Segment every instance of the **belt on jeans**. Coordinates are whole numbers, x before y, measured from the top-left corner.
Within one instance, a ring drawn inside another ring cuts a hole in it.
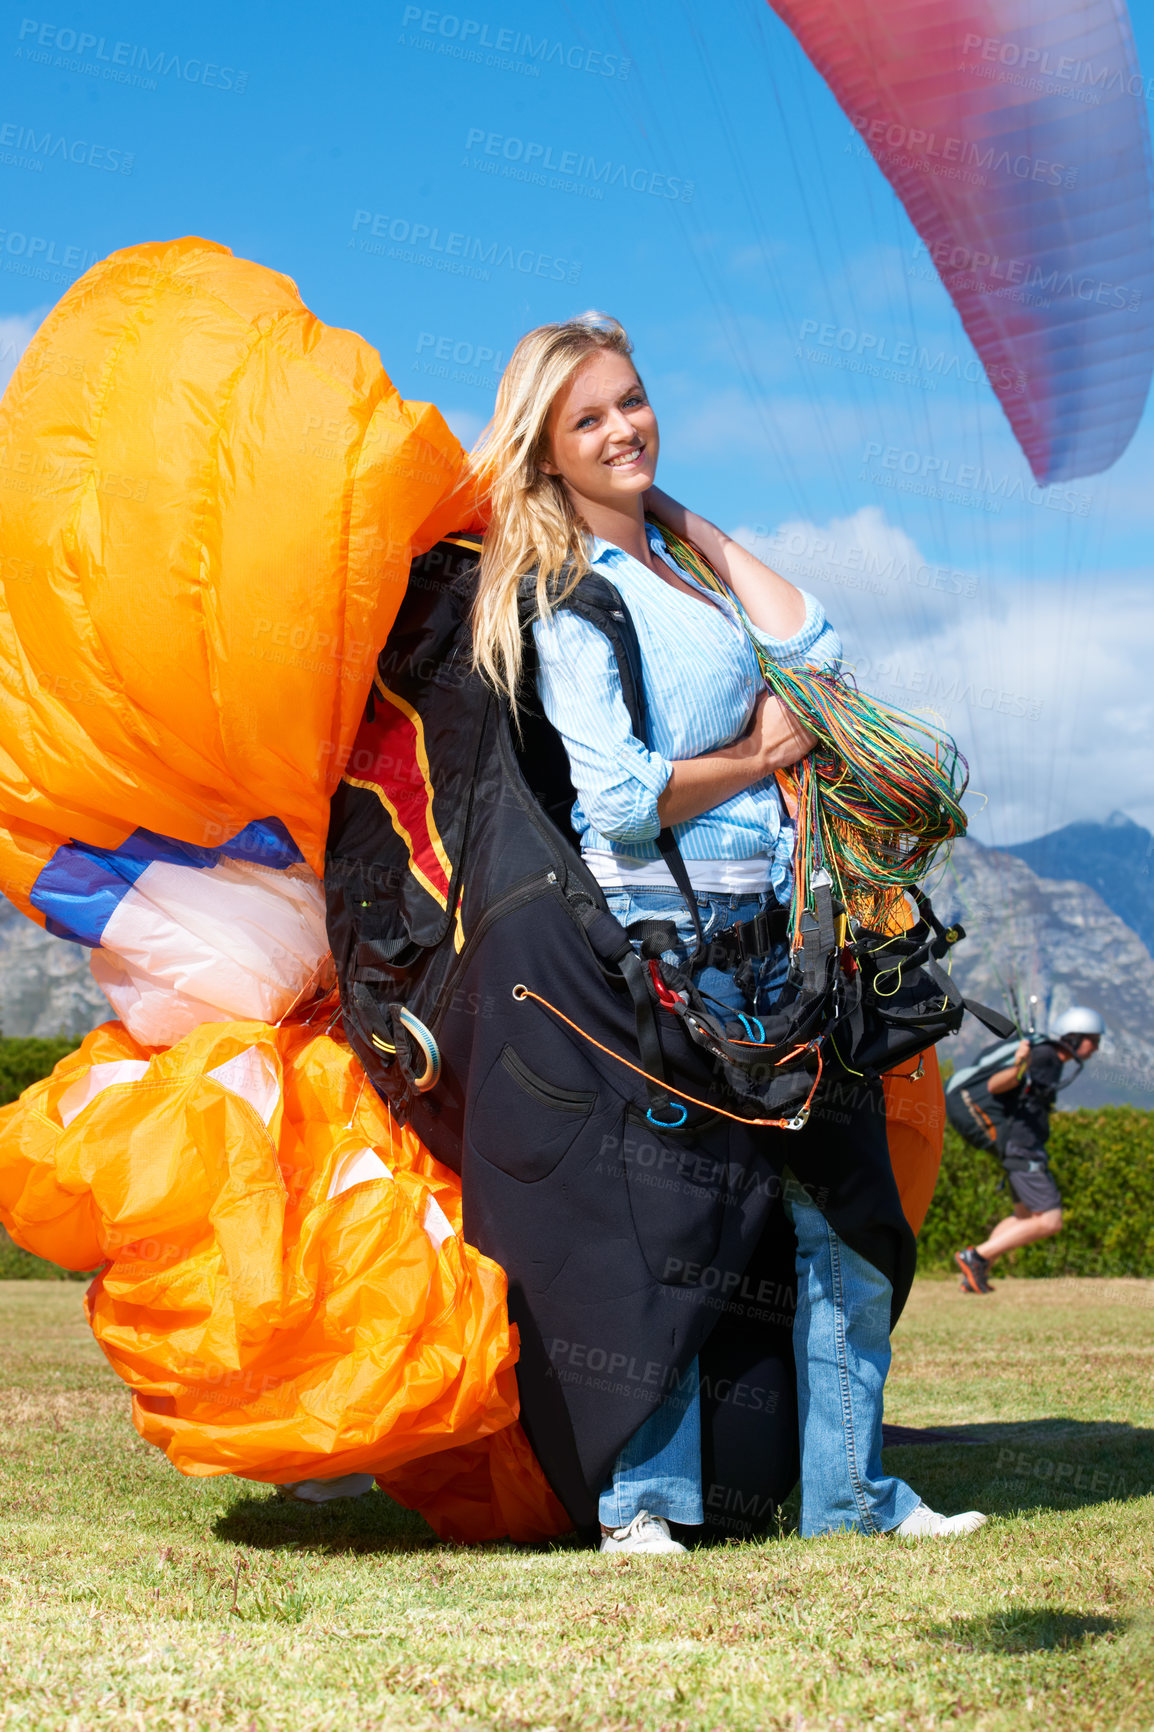
[[[789,925],[789,912],[787,908],[775,906],[761,912],[753,918],[720,931],[708,941],[709,961],[715,965],[718,956],[738,963],[766,955],[771,948],[787,936]]]
[[[736,966],[745,961],[765,956],[771,948],[787,936],[789,927],[789,910],[776,905],[762,911],[753,918],[722,930],[706,940],[707,962],[713,966]],[[676,928],[672,920],[648,919],[631,923],[627,929],[631,942],[639,945],[643,958],[656,957],[676,945]]]

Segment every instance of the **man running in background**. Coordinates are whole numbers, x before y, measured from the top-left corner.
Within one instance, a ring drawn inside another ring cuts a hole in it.
[[[1051,1115],[1065,1062],[1084,1062],[1097,1050],[1106,1026],[1099,1013],[1078,1005],[1062,1014],[1047,1041],[1034,1044],[1023,1038],[1009,1067],[995,1073],[986,1084],[989,1093],[999,1097],[1009,1122],[1001,1157],[1014,1201],[1014,1212],[996,1225],[984,1243],[955,1253],[964,1289],[979,1295],[993,1292],[988,1279],[990,1264],[1004,1252],[1059,1233],[1063,1223],[1061,1196],[1049,1168],[1047,1146]]]

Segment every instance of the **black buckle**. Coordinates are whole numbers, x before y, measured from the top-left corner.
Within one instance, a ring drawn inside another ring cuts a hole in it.
[[[659,959],[665,952],[683,948],[673,920],[655,919],[633,921],[626,930],[631,944],[635,945],[644,960]]]
[[[761,912],[750,922],[743,923],[742,942],[745,948],[744,953],[747,957],[756,958],[765,956],[773,946],[786,936],[788,931],[788,910],[780,905]]]
[[[773,944],[785,936],[788,929],[788,910],[778,905],[764,910],[751,919],[719,932],[709,945],[710,961],[729,961],[736,965],[765,956]]]

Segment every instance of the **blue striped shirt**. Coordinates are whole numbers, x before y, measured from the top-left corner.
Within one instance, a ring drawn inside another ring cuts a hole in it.
[[[661,827],[656,807],[675,761],[697,757],[731,743],[745,731],[764,682],[736,600],[720,603],[675,563],[656,527],[645,525],[651,550],[707,600],[700,600],[668,584],[625,551],[594,536],[589,559],[618,588],[635,627],[640,651],[650,737],[648,746],[634,736],[612,650],[603,632],[565,609],[533,624],[538,661],[537,684],[544,710],[566,744],[577,798],[571,816],[584,851],[612,852],[632,860],[660,858],[654,841]],[[686,861],[770,858],[770,880],[780,899],[789,895],[793,833],[771,776],[673,830]],[[782,641],[755,627],[749,628],[771,657],[785,665],[836,664],[842,648],[817,599],[805,591],[806,620],[795,635]]]

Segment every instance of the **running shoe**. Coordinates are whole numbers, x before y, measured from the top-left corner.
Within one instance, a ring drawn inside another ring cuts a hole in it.
[[[964,1291],[985,1295],[992,1293],[993,1289],[988,1278],[989,1262],[977,1252],[975,1247],[971,1246],[954,1254],[954,1259],[962,1274],[962,1286]]]

